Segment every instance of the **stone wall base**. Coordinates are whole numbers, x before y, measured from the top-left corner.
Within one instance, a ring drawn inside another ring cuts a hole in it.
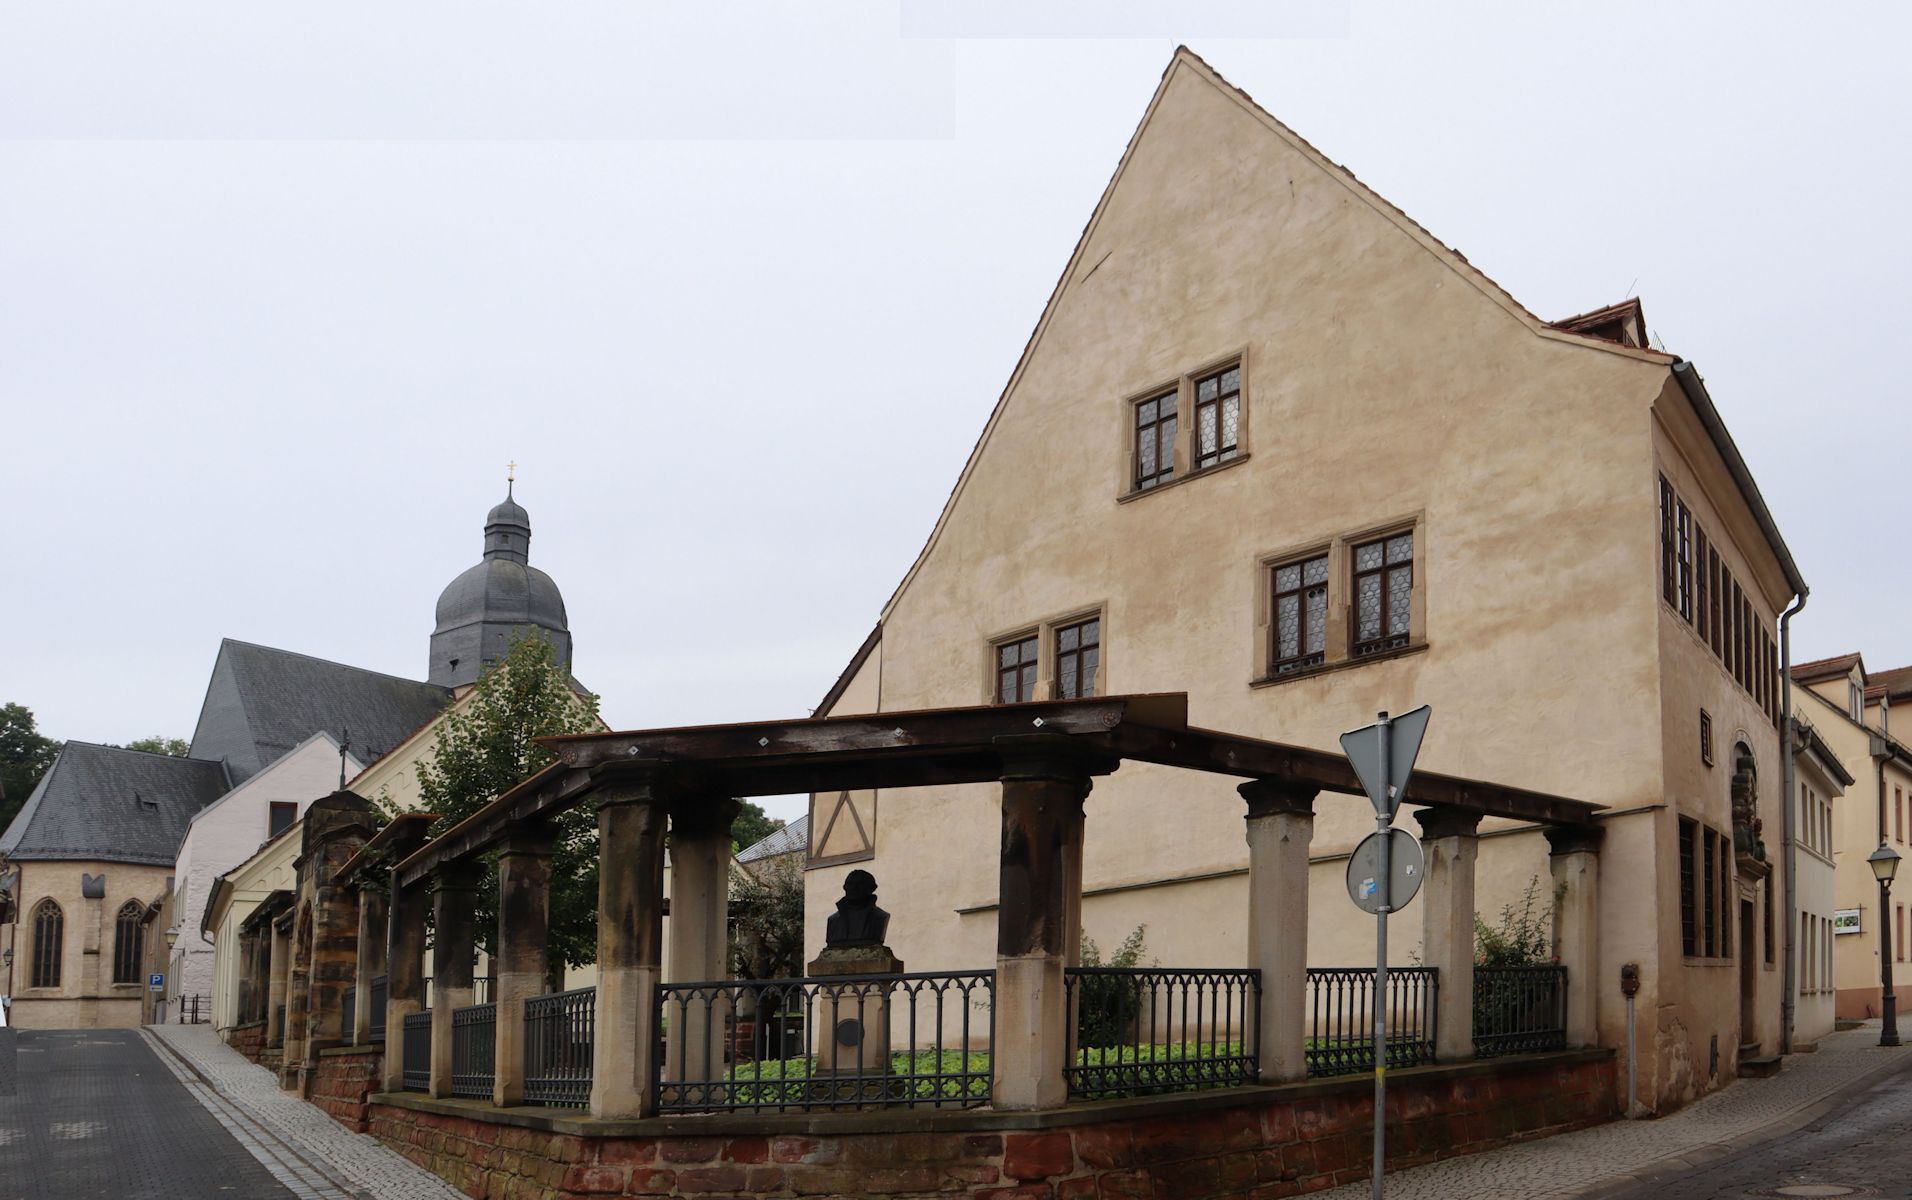
[[[225,1035],[226,1043],[240,1053],[251,1062],[258,1063],[264,1048],[265,1036],[265,1023],[261,1021],[236,1026],[228,1030]]]
[[[322,1050],[316,1067],[310,1068],[306,1078],[309,1100],[352,1131],[363,1133],[369,1130],[369,1097],[382,1087],[382,1050],[376,1047],[363,1049],[353,1048]]]
[[[972,1196],[992,1200],[1099,1200],[1104,1197],[1171,1197],[1175,1200],[1273,1200],[1367,1178],[1371,1149],[1371,1081],[1358,1079],[1086,1105],[1051,1114],[944,1113],[882,1131],[888,1113],[829,1114],[806,1118],[725,1116],[641,1122],[657,1136],[593,1136],[584,1122],[518,1108],[491,1120],[484,1105],[379,1096],[369,1106],[369,1131],[406,1157],[483,1200],[577,1200],[584,1197],[726,1196],[751,1198]],[[1389,1167],[1405,1167],[1595,1124],[1617,1116],[1612,1055],[1580,1052],[1481,1066],[1389,1073]],[[708,1119],[711,1136],[684,1135],[682,1128]]]

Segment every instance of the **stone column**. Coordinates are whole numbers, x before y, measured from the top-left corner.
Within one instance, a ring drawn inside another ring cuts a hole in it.
[[[600,892],[598,918],[598,983],[596,991],[594,1067],[590,1113],[598,1119],[628,1119],[654,1115],[659,1105],[656,1078],[657,1003],[662,933],[664,847],[667,819],[661,797],[650,781],[607,785],[597,793],[600,839]]]
[[[1260,1021],[1255,1034],[1259,1079],[1266,1083],[1292,1082],[1306,1077],[1309,857],[1316,786],[1284,778],[1264,778],[1239,785],[1238,791],[1247,802],[1246,832],[1249,857],[1248,965],[1261,971]]]
[[[548,820],[534,820],[511,828],[499,849],[499,929],[493,966],[493,997],[496,1007],[496,1039],[493,1102],[500,1107],[524,1103],[525,1001],[544,993],[548,962],[550,862],[555,831]]]
[[[1566,970],[1566,1042],[1569,1047],[1591,1047],[1598,1043],[1598,859],[1605,828],[1599,826],[1549,827],[1545,832],[1550,848],[1551,876],[1555,891],[1553,934],[1555,953]]]
[[[1067,1095],[1064,1075],[1069,1037],[1064,971],[1080,940],[1081,843],[1084,824],[1083,802],[1092,786],[1090,766],[1068,749],[1066,736],[1037,736],[996,739],[1002,754],[1002,838],[1000,862],[992,1104],[998,1110],[1038,1110],[1062,1107]]]
[[[727,978],[727,926],[731,849],[730,826],[740,806],[730,798],[712,796],[674,797],[670,836],[671,890],[671,946],[665,977],[670,982],[716,981]],[[664,1078],[668,1081],[721,1079],[724,1071],[725,995],[686,997],[684,1003],[666,1014],[667,1042]]]
[[[269,960],[268,983],[264,1018],[267,1023],[265,1045],[270,1048],[283,1048],[283,1036],[284,1028],[277,1018],[278,1010],[286,1001],[290,971],[290,938],[287,932],[279,930],[277,919],[268,922]]]
[[[1421,897],[1423,928],[1422,964],[1439,970],[1435,1020],[1435,1061],[1445,1064],[1473,1060],[1473,994],[1475,890],[1480,814],[1443,806],[1433,806],[1419,810],[1414,816],[1421,828],[1426,872]]]
[[[236,1007],[233,1020],[234,1025],[244,1024],[249,1020],[254,1001],[254,985],[257,950],[255,932],[242,930],[238,938],[237,951],[237,970]]]
[[[423,965],[427,922],[428,891],[423,882],[401,889],[395,869],[391,874],[387,943],[388,985],[386,1012],[386,1036],[382,1067],[384,1091],[397,1092],[404,1091],[405,1017],[427,1007]]]
[[[385,973],[388,950],[389,902],[385,892],[374,887],[360,886],[358,890],[358,938],[354,985],[356,998],[353,1028],[343,1032],[352,1044],[362,1047],[372,1045],[373,1005],[373,978]]]
[[[359,903],[356,889],[327,883],[317,887],[314,911],[314,936],[310,976],[305,1060],[315,1067],[321,1049],[350,1042],[353,1031],[343,1027],[343,1002],[345,989],[354,985],[358,972]]]
[[[307,1058],[308,1036],[308,1017],[311,999],[311,958],[313,942],[311,903],[295,901],[290,950],[290,964],[286,992],[283,1051],[280,1066],[281,1086],[289,1090],[299,1085],[301,1067]]]
[[[431,1008],[431,1059],[429,1094],[436,1099],[452,1095],[453,1041],[453,1016],[456,1010],[473,1004],[476,947],[475,902],[481,867],[475,862],[461,861],[444,863],[434,873]]]

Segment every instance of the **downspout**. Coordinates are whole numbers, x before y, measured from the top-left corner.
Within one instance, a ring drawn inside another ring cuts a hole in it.
[[[1786,929],[1783,944],[1781,1054],[1791,1054],[1796,1015],[1797,945],[1798,925],[1796,871],[1797,856],[1796,837],[1797,811],[1794,798],[1796,791],[1796,731],[1791,703],[1790,648],[1790,622],[1806,605],[1809,592],[1802,590],[1795,603],[1782,614],[1779,624],[1781,660],[1781,719],[1782,833],[1784,868],[1784,910],[1786,914]]]

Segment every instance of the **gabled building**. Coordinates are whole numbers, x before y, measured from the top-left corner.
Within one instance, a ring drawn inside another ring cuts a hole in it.
[[[922,550],[817,713],[824,716],[1124,693],[1187,692],[1191,724],[1328,750],[1379,712],[1434,706],[1421,767],[1603,804],[1597,981],[1586,989],[1601,1045],[1627,1046],[1620,966],[1640,965],[1637,1069],[1643,1103],[1663,1110],[1683,1103],[1782,1047],[1783,863],[1775,851],[1782,796],[1779,615],[1807,589],[1758,488],[1694,365],[1654,347],[1637,300],[1550,323],[1184,50],[1171,61]],[[1089,795],[1082,859],[1084,933],[1107,946],[1145,925],[1148,951],[1167,966],[1237,966],[1245,959],[1246,872],[1242,801],[1226,783],[1131,763]],[[999,826],[991,787],[932,787],[813,796],[808,906],[812,952],[848,869],[871,869],[892,912],[888,944],[916,970],[975,966],[993,955]],[[1324,794],[1313,802],[1310,964],[1358,965],[1372,949],[1371,924],[1343,894],[1347,855],[1374,822],[1366,802]],[[1478,826],[1477,909],[1490,920],[1548,872],[1549,844],[1535,828],[1491,819]],[[1413,912],[1396,921],[1399,962],[1418,952]]]

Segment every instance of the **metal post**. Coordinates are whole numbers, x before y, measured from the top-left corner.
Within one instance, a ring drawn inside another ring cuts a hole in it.
[[[1372,1192],[1373,1200],[1382,1200],[1384,1192],[1385,1132],[1386,1021],[1388,964],[1387,931],[1391,897],[1391,839],[1387,836],[1391,823],[1389,805],[1376,816],[1377,830],[1380,835],[1378,850],[1377,960],[1373,1019],[1374,1049],[1374,1114]],[[1390,716],[1384,711],[1378,714],[1379,750],[1379,778],[1391,801]]]
[[[1891,881],[1881,879],[1880,884],[1880,910],[1881,922],[1880,951],[1882,978],[1882,1030],[1879,1044],[1887,1048],[1901,1045],[1896,1018],[1896,996],[1894,990],[1892,970],[1892,934],[1889,901]]]

